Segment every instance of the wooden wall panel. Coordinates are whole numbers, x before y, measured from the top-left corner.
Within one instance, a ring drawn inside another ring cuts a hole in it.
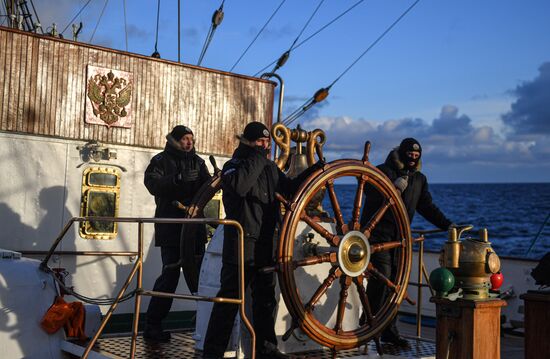
[[[31,34],[11,29],[0,27],[0,131],[9,131],[83,140],[96,140],[102,142],[157,148],[164,147],[166,134],[177,124],[184,124],[192,128],[197,138],[197,151],[230,156],[236,144],[235,137],[249,121],[258,120],[268,124],[272,123],[273,94],[274,84],[268,81],[176,63],[70,41]],[[131,128],[109,127],[85,123],[87,71],[87,64],[133,73],[134,81],[132,100],[133,124]]]

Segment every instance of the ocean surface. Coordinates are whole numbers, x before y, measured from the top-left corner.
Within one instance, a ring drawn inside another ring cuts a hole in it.
[[[481,228],[488,228],[489,240],[498,255],[521,258],[540,259],[545,253],[550,252],[550,183],[534,184],[514,183],[512,184],[431,184],[429,188],[435,203],[451,221],[457,224],[470,224],[474,226],[472,236],[477,236],[477,230]],[[345,221],[350,221],[354,198],[356,191],[357,185],[336,184],[335,187]],[[446,239],[446,233],[428,235],[425,244],[425,249],[439,251]],[[420,215],[416,213],[412,223],[412,229],[436,229],[433,225],[428,222]],[[331,213],[331,206],[327,195],[323,202],[323,208]],[[528,254],[528,249],[535,240],[539,236]]]

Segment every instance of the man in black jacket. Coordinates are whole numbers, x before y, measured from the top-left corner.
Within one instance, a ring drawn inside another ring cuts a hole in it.
[[[156,209],[155,218],[180,218],[184,216],[183,211],[176,206],[175,201],[188,206],[196,191],[211,177],[203,160],[195,153],[193,132],[187,126],[177,125],[166,137],[167,141],[164,151],[153,157],[145,172],[144,183],[150,193],[155,197]],[[178,262],[180,258],[180,246],[181,224],[155,224],[155,246],[161,247],[161,257],[163,265],[162,273],[155,282],[153,290],[163,292],[174,293],[178,284],[180,273],[180,268],[167,268],[167,266]],[[170,333],[163,331],[161,322],[168,315],[173,300],[169,298],[151,297],[147,313],[147,322],[144,334],[146,340],[165,342],[170,340]],[[204,243],[197,248],[204,253]]]
[[[280,204],[275,198],[275,191],[289,197],[304,179],[321,165],[321,161],[291,181],[268,157],[270,144],[270,132],[260,121],[247,124],[243,133],[239,138],[240,142],[231,159],[224,166],[222,172],[223,203],[226,211],[226,218],[238,221],[243,227],[244,237],[245,285],[251,285],[252,293],[253,318],[256,335],[256,354],[258,358],[283,358],[288,357],[277,349],[277,343],[274,327],[275,323],[274,312],[276,306],[275,293],[275,278],[273,273],[261,273],[258,269],[267,266],[273,265],[273,254],[274,244],[277,239],[276,229],[281,219]],[[228,343],[238,307],[234,304],[214,303],[204,343],[204,358],[222,358]],[[217,297],[238,298],[238,233],[234,227],[225,226],[221,276],[221,285]]]
[[[420,172],[422,147],[419,142],[413,138],[406,138],[401,143],[399,147],[391,150],[384,164],[377,166],[394,184],[401,194],[411,224],[416,210],[424,217],[424,218],[439,228],[446,230],[451,225],[451,221],[446,217],[433,202],[428,187],[426,176]],[[377,243],[395,241],[398,235],[397,229],[393,215],[388,210],[373,231],[370,239],[370,243]],[[397,266],[396,249],[392,250],[374,253],[371,257],[371,262],[382,274],[391,279],[395,277]],[[373,278],[367,285],[367,294],[374,314],[380,309],[390,294],[387,286]],[[366,224],[374,214],[382,205],[382,196],[373,186],[369,185],[365,187],[366,204],[361,216],[361,225]],[[407,341],[400,336],[396,326],[395,318],[383,332],[380,340],[402,346],[407,345]]]

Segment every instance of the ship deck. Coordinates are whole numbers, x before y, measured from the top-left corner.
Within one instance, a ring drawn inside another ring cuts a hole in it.
[[[170,342],[154,344],[144,341],[141,335],[137,337],[136,350],[136,358],[173,358],[202,359],[202,352],[194,348],[193,329],[172,331],[172,338]],[[387,344],[383,344],[384,358],[435,358],[435,328],[422,327],[422,340],[413,339],[417,330],[415,325],[397,322],[401,332],[409,342],[409,348],[400,348]],[[94,355],[89,357],[104,358],[128,358],[130,354],[131,335],[111,335],[100,338],[94,348]],[[524,359],[523,337],[503,333],[501,337],[501,359]],[[367,347],[367,354],[362,350],[354,349],[338,351],[336,358],[374,358],[378,357],[374,343],[370,342]],[[330,350],[316,350],[307,352],[293,353],[290,358],[303,359],[327,359],[332,358]],[[78,356],[82,353],[82,347],[76,343],[67,343],[65,350]]]

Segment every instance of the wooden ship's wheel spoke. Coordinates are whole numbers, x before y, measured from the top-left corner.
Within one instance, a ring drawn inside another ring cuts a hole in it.
[[[393,241],[391,242],[387,242],[381,243],[371,244],[370,248],[371,254],[373,253],[385,251],[401,247],[405,247],[405,241]]]
[[[390,207],[393,203],[393,202],[390,197],[379,209],[378,209],[366,225],[365,225],[361,228],[361,232],[368,238],[370,238],[372,231],[382,218],[386,212]]]
[[[352,213],[352,218],[348,228],[355,230],[359,230],[360,225],[359,220],[361,210],[362,198],[363,200],[364,187],[367,180],[367,176],[361,176],[357,179],[358,181],[358,185],[354,201],[354,205]]]
[[[353,280],[357,288],[357,290],[362,305],[364,318],[367,324],[371,328],[375,326],[374,319],[370,305],[369,301],[366,294],[366,289],[363,284],[365,277],[364,275],[360,275],[354,278]],[[375,336],[374,339],[378,353],[382,355],[383,353],[382,347],[381,345],[379,336]]]
[[[334,181],[330,180],[326,184],[326,188],[328,192],[331,205],[334,213],[334,217],[336,221],[336,228],[338,234],[346,234],[348,231],[348,225],[344,221],[342,213],[336,193],[334,187]]]
[[[322,263],[336,263],[337,261],[337,253],[335,252],[331,252],[329,253],[325,253],[320,255],[307,257],[303,259],[294,261],[293,264],[294,268],[303,267],[314,265]]]
[[[300,219],[307,223],[312,229],[326,239],[330,246],[337,246],[340,241],[340,237],[332,233],[326,229],[321,225],[310,217],[303,211],[300,217]]]
[[[342,276],[341,279],[341,285],[340,296],[338,304],[337,318],[336,323],[334,330],[338,333],[342,333],[342,325],[344,318],[345,311],[348,294],[348,289],[351,283],[352,279],[350,276]]]
[[[373,278],[381,282],[389,288],[396,293],[398,293],[400,288],[401,287],[397,284],[393,283],[390,279],[383,274],[371,263],[370,262],[367,269],[369,273],[371,273]]]
[[[328,276],[323,282],[317,289],[311,298],[305,306],[306,313],[309,313],[314,310],[314,306],[327,291],[334,281],[342,275],[342,271],[337,267],[332,267]]]

